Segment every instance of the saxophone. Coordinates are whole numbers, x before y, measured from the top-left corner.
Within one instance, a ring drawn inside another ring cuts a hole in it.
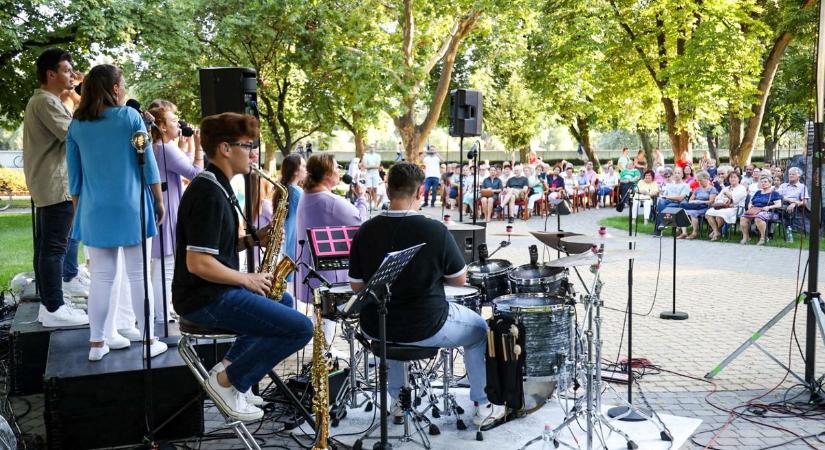
[[[269,239],[258,270],[259,273],[269,273],[273,274],[272,288],[268,297],[279,302],[287,287],[286,277],[296,269],[296,264],[289,256],[285,255],[278,262],[277,258],[280,252],[285,229],[284,224],[288,210],[288,190],[284,185],[270,178],[267,174],[256,167],[252,167],[253,171],[273,185],[274,189],[272,199],[274,214],[268,234]]]
[[[314,389],[313,404],[313,410],[315,417],[316,440],[311,450],[328,450],[329,426],[329,379],[328,367],[325,355],[325,335],[323,329],[323,321],[321,315],[322,308],[319,288],[314,288],[313,294],[315,322],[313,333],[313,355],[311,373],[311,383]]]

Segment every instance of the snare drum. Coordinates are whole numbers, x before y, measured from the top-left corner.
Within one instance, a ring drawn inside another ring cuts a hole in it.
[[[321,311],[321,316],[326,319],[334,320],[346,316],[338,308],[347,303],[355,293],[348,282],[345,283],[336,283],[329,287],[321,286],[320,291],[321,302],[322,306]]]
[[[447,301],[456,303],[466,307],[480,314],[481,300],[480,290],[475,287],[469,286],[464,286],[458,287],[454,286],[444,285],[444,290]]]
[[[525,336],[525,375],[527,380],[536,381],[558,381],[569,374],[568,365],[572,359],[571,350],[571,343],[574,339],[573,315],[575,313],[572,306],[567,304],[565,298],[551,295],[531,293],[524,293],[501,296],[493,301],[493,317],[508,317],[523,325]]]
[[[495,298],[509,293],[510,289],[508,277],[508,273],[512,270],[512,265],[509,261],[501,259],[490,259],[483,264],[479,262],[474,262],[468,265],[467,274],[469,284],[478,288],[483,298],[483,302],[488,303],[492,302]]]
[[[510,272],[508,276],[512,293],[542,293],[559,296],[563,296],[568,295],[568,272],[566,268],[552,267],[541,265],[532,265],[528,264],[517,267]]]

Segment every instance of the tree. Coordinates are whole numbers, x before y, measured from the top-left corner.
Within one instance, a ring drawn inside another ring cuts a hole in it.
[[[806,28],[810,29],[813,22],[813,6],[817,3],[812,0],[803,0],[800,5],[799,0],[787,1],[779,2],[765,2],[765,11],[762,17],[771,24],[774,30],[774,38],[771,44],[762,46],[763,55],[761,66],[761,70],[756,87],[758,94],[751,103],[745,105],[741,108],[732,110],[730,117],[730,145],[731,163],[738,166],[746,164],[749,160],[765,114],[771,91],[782,57],[795,35]],[[744,117],[748,117],[743,134],[742,129]]]
[[[266,139],[274,143],[283,155],[289,154],[296,143],[317,131],[330,131],[337,120],[330,106],[329,93],[323,89],[323,80],[310,76],[314,61],[318,61],[327,41],[321,20],[325,11],[299,0],[270,0],[248,3],[229,3],[219,0],[186,0],[172,3],[145,22],[175,31],[168,33],[144,33],[141,57],[146,63],[144,67],[137,67],[138,85],[140,89],[174,92],[173,88],[184,79],[187,92],[192,92],[193,80],[197,75],[195,68],[224,65],[250,67],[257,71],[258,83],[258,104]],[[161,79],[150,80],[156,67],[168,70]]]
[[[639,69],[648,75],[657,88],[664,111],[667,130],[675,157],[680,160],[689,151],[698,121],[718,122],[723,112],[736,105],[745,103],[756,94],[755,81],[759,72],[759,53],[753,49],[759,48],[768,30],[757,18],[760,8],[754,0],[731,2],[723,0],[706,0],[702,1],[672,0],[639,3],[631,0],[608,0],[615,26],[624,38],[624,43],[620,44],[631,52],[626,59],[634,56]]]
[[[35,60],[42,50],[51,47],[60,47],[72,53],[76,68],[81,70],[87,67],[86,59],[94,55],[116,55],[136,37],[136,18],[142,13],[143,3],[126,0],[92,0],[69,2],[54,0],[0,0],[0,85],[4,86],[0,94],[0,126],[11,130],[21,123],[26,103],[38,84],[35,73]]]
[[[528,159],[528,154],[531,140],[539,131],[541,115],[536,106],[539,102],[535,95],[527,88],[518,72],[512,72],[509,78],[502,83],[494,83],[485,102],[486,109],[484,122],[490,132],[500,138],[508,151],[514,152],[518,151],[521,162],[526,163]]]

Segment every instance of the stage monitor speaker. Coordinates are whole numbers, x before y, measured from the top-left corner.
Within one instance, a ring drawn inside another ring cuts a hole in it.
[[[478,260],[478,248],[480,244],[486,244],[486,222],[477,222],[477,224],[453,222],[446,225],[455,240],[465,259],[465,263],[470,263]]]
[[[248,68],[231,67],[199,68],[201,110],[203,117],[229,112],[252,115],[258,118],[256,70]]]
[[[482,132],[482,120],[483,116],[482,93],[479,91],[462,89],[458,89],[450,92],[449,125],[449,135],[455,137],[470,137],[481,136]]]
[[[658,213],[658,214],[662,227],[688,227],[692,225],[690,219],[683,208],[673,207],[668,207]]]

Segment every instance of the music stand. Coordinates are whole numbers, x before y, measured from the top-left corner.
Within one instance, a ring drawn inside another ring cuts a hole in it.
[[[387,440],[387,387],[386,344],[386,326],[387,304],[390,300],[390,287],[411,260],[426,243],[422,243],[403,250],[388,253],[363,290],[352,300],[345,305],[344,310],[347,314],[354,305],[363,306],[371,297],[378,307],[379,325],[379,340],[381,351],[379,370],[380,408],[381,415],[380,422],[380,441],[373,446],[373,450],[383,450],[392,449],[392,445]]]

